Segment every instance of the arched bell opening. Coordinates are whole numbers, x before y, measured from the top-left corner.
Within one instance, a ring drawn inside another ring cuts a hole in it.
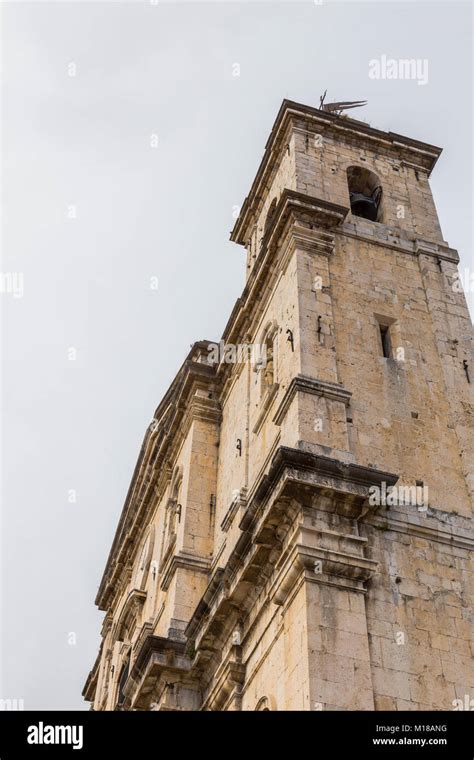
[[[347,176],[351,209],[351,213],[356,216],[377,222],[382,221],[382,186],[379,179],[376,174],[363,167],[357,166],[352,166],[347,169]]]

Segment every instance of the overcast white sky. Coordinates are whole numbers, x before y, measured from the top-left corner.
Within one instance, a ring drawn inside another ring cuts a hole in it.
[[[329,100],[368,98],[368,106],[356,114],[378,128],[389,129],[445,148],[431,180],[445,239],[460,251],[462,267],[472,267],[472,160],[471,5],[453,2],[368,3],[312,2],[92,2],[2,3],[3,69],[2,149],[3,199],[3,271],[24,274],[24,298],[3,293],[2,612],[2,698],[24,698],[26,709],[86,709],[80,692],[98,651],[101,616],[93,603],[146,426],[193,340],[218,339],[244,282],[244,252],[228,241],[233,207],[241,204],[249,188],[283,97],[318,106],[320,94],[327,88]],[[368,60],[382,56],[429,59],[429,82],[423,87],[414,81],[370,80]],[[149,146],[152,134],[158,134],[158,149]],[[158,277],[158,291],[149,289],[152,277]],[[240,63],[240,77],[233,77],[233,63]],[[67,359],[70,347],[77,351],[77,361]],[[67,642],[70,632],[76,634],[76,645]],[[76,503],[69,502],[71,489],[77,493]]]

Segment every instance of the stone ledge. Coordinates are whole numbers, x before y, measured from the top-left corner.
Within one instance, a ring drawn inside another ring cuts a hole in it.
[[[222,709],[224,705],[235,692],[240,692],[245,680],[246,668],[241,659],[241,648],[238,646],[232,646],[228,656],[217,670],[214,676],[214,684],[211,692],[203,701],[202,709],[216,711]]]
[[[366,593],[365,583],[374,575],[378,567],[378,563],[362,556],[329,550],[319,546],[314,547],[303,544],[296,544],[284,563],[278,576],[269,592],[269,597],[272,602],[278,605],[283,605],[300,577],[310,582],[333,586],[361,593]],[[315,563],[321,563],[321,573],[315,572]]]
[[[450,514],[429,507],[425,517],[408,512],[394,511],[393,506],[382,514],[379,512],[371,515],[366,519],[366,523],[376,528],[380,528],[424,539],[431,542],[441,543],[470,551],[474,551],[474,537],[472,531],[472,521],[468,518],[463,518],[458,515],[451,515],[456,522],[463,520],[467,523],[465,530],[451,530],[439,526],[441,516],[449,518]]]
[[[160,588],[165,591],[167,590],[174,574],[178,568],[185,568],[207,573],[211,565],[211,558],[203,557],[181,551],[172,556],[164,570],[161,583]]]
[[[424,255],[439,260],[443,260],[455,264],[459,264],[459,255],[457,250],[450,248],[445,242],[436,242],[417,239],[414,240],[388,233],[384,237],[383,234],[386,230],[392,229],[378,223],[374,223],[374,234],[368,234],[357,227],[357,224],[348,222],[335,231],[335,235],[339,234],[346,238],[351,238],[363,241],[370,244],[375,245],[412,256],[419,256]]]
[[[273,418],[273,422],[277,425],[280,425],[296,393],[301,392],[307,393],[343,403],[347,407],[353,394],[341,385],[302,375],[297,375],[292,379],[278,408]]]
[[[249,499],[249,506],[239,525],[243,531],[248,528],[258,507],[266,500],[281,480],[285,478],[285,489],[297,491],[299,487],[313,488],[351,496],[359,503],[358,513],[369,495],[369,487],[383,483],[394,485],[398,479],[398,475],[380,470],[334,459],[299,449],[280,446],[273,458],[268,473],[264,475],[259,484]]]
[[[319,231],[330,231],[342,224],[349,212],[349,208],[307,194],[285,188],[280,196],[271,225],[263,237],[254,267],[255,276],[260,268],[262,262],[268,250],[274,248],[281,239],[285,229],[295,230],[297,235],[308,234],[315,228]],[[304,226],[300,226],[296,222],[302,222]]]
[[[186,642],[148,634],[142,636],[138,643],[138,650],[136,658],[124,688],[125,697],[130,707],[141,709],[148,709],[153,689],[159,677],[165,672],[187,674],[191,668],[191,659],[185,654]]]

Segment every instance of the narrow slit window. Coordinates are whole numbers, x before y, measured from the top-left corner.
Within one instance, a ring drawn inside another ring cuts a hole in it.
[[[388,325],[384,325],[380,324],[379,327],[381,340],[382,350],[382,355],[386,358],[392,358],[392,353],[390,335],[390,329]]]

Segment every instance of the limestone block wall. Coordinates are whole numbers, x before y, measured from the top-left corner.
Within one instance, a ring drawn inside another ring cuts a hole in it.
[[[301,371],[303,375],[334,383],[339,382],[335,351],[335,335],[332,292],[331,287],[331,264],[330,257],[319,255],[313,255],[306,251],[298,251],[298,296],[300,315],[300,322],[299,327],[303,349],[301,353]]]
[[[473,632],[471,603],[473,591],[473,566],[466,548],[454,545],[450,540],[436,541],[437,525],[441,531],[459,530],[464,524],[446,513],[435,513],[419,518],[420,525],[433,527],[433,536],[425,539],[408,528],[415,518],[396,509],[392,517],[402,521],[407,530],[393,530],[389,521],[385,525],[381,514],[376,525],[362,525],[361,530],[368,539],[368,554],[379,563],[379,570],[372,580],[365,601],[375,705],[376,710],[453,710],[453,699],[463,699],[474,689],[474,668],[471,651]]]
[[[365,556],[376,564],[376,571],[363,589],[342,578],[335,583],[320,582],[312,572],[301,576],[281,607],[269,595],[272,579],[262,589],[248,615],[243,618],[242,660],[245,664],[241,709],[253,711],[263,698],[270,709],[283,710],[451,710],[455,699],[465,700],[474,687],[474,665],[471,655],[473,635],[471,600],[474,589],[474,567],[462,539],[469,534],[468,520],[430,509],[428,515],[417,515],[404,506],[380,511],[358,525],[324,511],[305,510],[304,524],[314,526],[316,544],[324,534],[332,541],[338,540],[341,551],[346,552],[349,544],[360,543]]]
[[[322,396],[301,393],[298,400],[298,428],[301,442],[312,444],[315,452],[314,443],[319,447],[317,451],[324,455],[333,457],[337,454],[347,462],[350,448],[347,427],[346,407],[344,403],[326,398]]]
[[[250,364],[236,364],[234,370],[227,397],[222,401],[222,416],[218,454],[218,467],[217,472],[215,526],[214,537],[214,555],[219,556],[226,536],[221,527],[221,523],[231,506],[235,496],[235,492],[246,486],[247,482],[246,457],[248,417],[248,395],[249,373],[251,369]],[[237,448],[237,438],[242,442],[242,453]]]
[[[173,576],[167,594],[164,610],[157,623],[155,634],[161,636],[168,636],[170,628],[182,632],[189,621],[199,600],[202,596],[207,586],[207,577],[204,572],[188,567],[178,567]]]
[[[277,436],[279,435],[281,445],[294,445],[296,431],[284,430],[280,432],[273,420],[276,411],[293,377],[301,371],[301,351],[299,326],[299,306],[297,296],[297,255],[293,254],[282,271],[268,304],[253,332],[253,340],[259,343],[268,325],[273,324],[277,329],[274,342],[275,352],[275,381],[278,386],[278,390],[264,418],[261,418],[262,408],[265,404],[265,397],[261,392],[259,373],[254,373],[250,386],[249,447],[249,484],[250,488],[267,460]],[[293,349],[290,340],[287,330],[291,330],[293,338]]]
[[[166,488],[156,505],[151,521],[151,525],[153,526],[155,539],[153,545],[150,567],[153,565],[158,572],[163,545],[165,526],[165,514],[167,501],[169,497],[169,488]],[[150,621],[154,621],[158,611],[164,603],[165,598],[158,581],[158,577],[153,578],[153,573],[149,570],[146,576],[144,589],[147,595],[144,606],[144,619]]]
[[[300,120],[294,130],[296,177],[296,189],[301,192],[333,202],[350,208],[347,180],[347,168],[354,165],[368,169],[378,175],[383,187],[383,212],[382,223],[387,226],[405,229],[417,236],[435,240],[442,240],[441,229],[426,173],[402,164],[388,143],[378,142],[369,148],[356,142],[353,137],[346,136],[340,131],[336,137],[327,127],[318,130]]]
[[[311,710],[374,710],[374,703],[371,672],[371,664],[363,594],[328,585],[308,582],[306,586],[307,645],[309,661]]]
[[[459,441],[453,426],[450,400],[433,324],[432,309],[417,257],[341,235],[337,240],[335,254],[330,263],[338,378],[352,394],[351,404],[352,424],[351,436],[352,450],[358,462],[400,474],[400,483],[414,484],[418,479],[428,485],[430,504],[467,515],[471,509],[463,470],[461,466]],[[394,354],[399,347],[403,349],[402,360],[384,358],[381,351],[378,323],[380,316],[394,321],[391,327]],[[451,390],[452,395],[471,392],[459,356],[455,385]],[[471,418],[468,408],[459,402],[457,414],[458,425],[467,427]],[[463,327],[457,322],[451,325],[451,335],[461,341]]]
[[[257,619],[250,629],[248,636],[244,639],[243,658],[246,664],[246,675],[242,693],[242,709],[253,711],[264,697],[268,702],[268,708],[272,710],[310,710],[310,681],[307,639],[306,591],[303,584],[295,593],[283,609],[272,602],[264,602]]]
[[[471,498],[474,490],[474,459],[472,455],[474,448],[474,409],[473,386],[474,375],[473,334],[471,321],[464,294],[460,287],[459,276],[456,265],[448,261],[437,262],[427,255],[421,255],[419,261],[421,276],[426,295],[428,309],[432,322],[432,327],[444,377],[446,393],[451,415],[449,425],[453,429],[458,440],[462,469]]]
[[[224,561],[232,547],[232,540],[222,531],[221,523],[232,504],[236,490],[243,488],[250,490],[272,455],[276,444],[295,446],[298,439],[298,429],[293,425],[281,429],[273,420],[276,411],[293,377],[301,371],[301,355],[297,290],[297,256],[293,254],[278,279],[272,295],[248,336],[246,343],[261,345],[268,327],[275,326],[274,351],[275,383],[278,387],[270,397],[262,391],[262,373],[264,368],[258,369],[250,362],[236,364],[232,370],[232,377],[226,394],[222,401],[222,417],[219,446],[215,532],[215,555],[219,554],[223,541],[227,538],[226,554],[221,555],[220,562]],[[293,352],[287,334],[288,328],[292,331],[294,338]],[[242,443],[241,456],[236,447],[238,437]]]
[[[177,521],[177,534],[173,555],[180,555],[183,563],[175,569],[164,566],[154,582],[152,575],[148,576],[147,593],[151,594],[155,583],[158,588],[156,595],[154,614],[158,616],[155,634],[166,636],[169,628],[175,627],[173,621],[181,621],[183,629],[204,590],[207,580],[207,570],[204,562],[200,562],[200,570],[192,566],[195,560],[207,560],[209,565],[213,549],[214,501],[216,485],[219,432],[217,423],[201,419],[193,419],[173,468],[181,468],[183,481],[180,494],[181,508],[181,519]],[[168,492],[155,513],[156,534],[158,538],[155,557],[160,562],[165,535],[164,524],[164,513]]]
[[[216,489],[219,436],[218,426],[203,420],[197,419],[193,421],[190,433],[191,448],[188,466],[188,478],[185,502],[177,539],[179,548],[201,556],[208,557],[213,553],[214,504]]]

